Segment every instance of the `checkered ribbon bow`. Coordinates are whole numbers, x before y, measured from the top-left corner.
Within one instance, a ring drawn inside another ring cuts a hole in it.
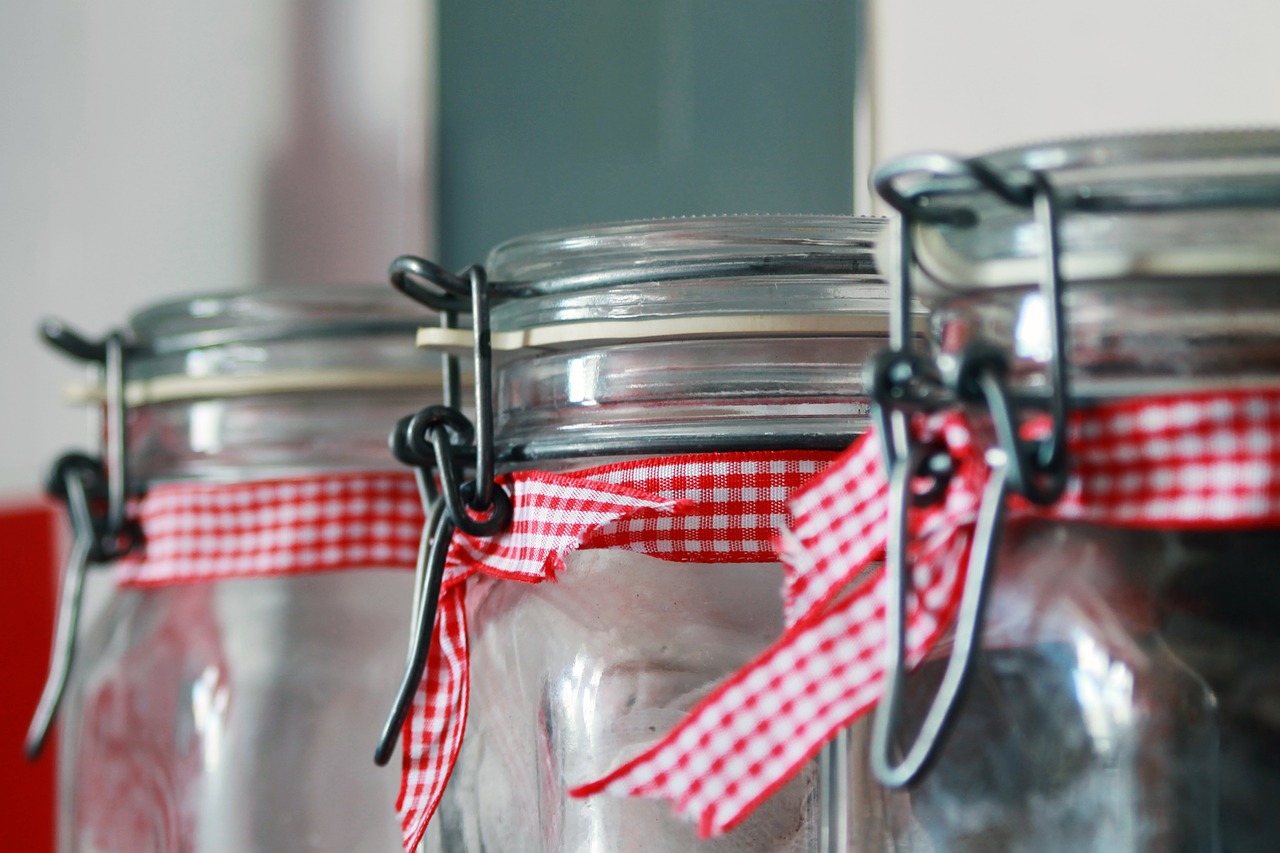
[[[424,678],[413,700],[403,736],[403,783],[397,804],[406,850],[415,850],[442,795],[460,749],[469,701],[465,582],[476,574],[532,583],[554,580],[570,551],[591,548],[619,548],[666,559],[704,563],[774,561],[774,534],[786,521],[786,499],[814,477],[832,459],[829,453],[731,453],[649,459],[561,474],[527,471],[498,478],[514,504],[512,523],[496,538],[474,538],[455,531],[447,558],[433,641]]]
[[[872,709],[881,694],[884,671],[884,574],[880,567],[888,531],[887,481],[878,436],[868,433],[790,502],[795,522],[782,536],[788,628],[777,642],[705,698],[686,719],[655,746],[601,779],[574,790],[579,797],[599,792],[669,799],[678,813],[697,819],[700,835],[713,836],[732,828],[798,771],[841,728]],[[1073,412],[1069,423],[1070,479],[1064,496],[1050,508],[1011,498],[1006,518],[1040,517],[1136,528],[1237,529],[1280,525],[1280,390],[1264,390],[1143,398]],[[969,545],[988,468],[967,421],[957,413],[935,415],[914,424],[921,441],[942,440],[957,464],[942,503],[911,513],[906,641],[907,665],[918,665],[948,627],[959,600]]]

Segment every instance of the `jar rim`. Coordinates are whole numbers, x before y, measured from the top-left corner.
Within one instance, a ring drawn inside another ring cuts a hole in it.
[[[405,310],[410,303],[389,288],[369,284],[291,286],[275,286],[254,290],[214,292],[157,302],[140,309],[127,321],[131,344],[149,354],[164,354],[232,343],[292,340],[410,332],[421,320]]]
[[[1251,158],[1274,158],[1280,155],[1280,128],[1232,128],[1228,129],[1173,129],[1162,131],[1105,134],[1063,138],[1004,148],[983,156],[983,160],[992,166],[1049,172],[1086,168],[1118,168],[1162,162]]]
[[[492,326],[497,333],[576,324],[738,315],[884,314],[887,310],[884,282],[874,264],[874,247],[886,219],[841,215],[742,214],[625,221],[540,232],[508,241],[492,249],[486,266],[493,297]]]
[[[869,256],[884,219],[841,215],[740,214],[618,221],[537,232],[502,242],[490,252],[486,264],[496,298],[503,299],[569,293],[643,282],[717,278],[764,274],[875,274]]]

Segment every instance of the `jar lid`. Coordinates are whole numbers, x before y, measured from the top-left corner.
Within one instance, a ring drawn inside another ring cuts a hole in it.
[[[868,254],[882,221],[871,217],[788,215],[730,215],[625,221],[535,233],[504,242],[491,251],[487,263],[492,279],[502,282],[500,295],[513,297],[565,293],[661,280],[721,278],[738,275],[813,273],[874,274]]]
[[[127,327],[126,403],[134,405],[183,400],[284,393],[439,387],[438,365],[411,346],[412,335],[424,316],[402,297],[383,285],[294,287],[209,295],[157,303],[133,315]],[[101,386],[94,384],[72,388],[69,395],[76,402],[101,400]]]
[[[744,215],[621,222],[529,235],[498,246],[485,263],[490,299],[490,343],[494,351],[496,444],[500,456],[515,465],[535,460],[651,456],[717,450],[843,448],[865,425],[868,406],[862,386],[863,365],[887,339],[888,292],[874,264],[874,246],[886,220],[845,216]],[[456,352],[472,347],[472,331],[434,327],[419,330],[419,346]]]
[[[996,176],[1015,194],[1030,192],[1035,171],[1049,178],[1060,210],[1061,270],[1066,281],[1280,272],[1280,130],[1242,130],[1114,136],[1053,142],[1000,151],[971,160]],[[918,278],[923,295],[1035,283],[1040,270],[1041,236],[1030,204],[1012,203],[967,174],[939,174],[902,168],[893,185],[920,215],[912,216],[916,258],[925,275]],[[913,159],[907,157],[896,165],[908,167]]]
[[[883,280],[874,267],[873,248],[886,220],[866,216],[739,215],[630,221],[532,234],[501,244],[491,252],[486,265],[493,296],[492,322],[494,350],[553,349],[588,342],[599,343],[670,338],[776,335],[884,334],[886,304]],[[469,331],[425,327],[419,334],[420,345],[438,349],[462,349],[471,345]]]

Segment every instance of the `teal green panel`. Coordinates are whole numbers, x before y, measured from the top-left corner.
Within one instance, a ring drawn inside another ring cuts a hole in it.
[[[520,234],[555,227],[630,218],[736,212],[843,213],[852,212],[852,137],[855,48],[853,0],[562,0],[441,0],[440,244],[443,262],[455,268],[480,259],[494,243]]]

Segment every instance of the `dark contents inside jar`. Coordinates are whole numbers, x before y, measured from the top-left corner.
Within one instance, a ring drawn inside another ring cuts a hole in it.
[[[942,751],[907,796],[910,819],[938,851],[1167,851],[1247,853],[1275,850],[1280,829],[1280,625],[1274,615],[1280,596],[1280,532],[1197,533],[1116,530],[1078,524],[1032,522],[1012,525],[1007,532],[987,613],[983,644]],[[909,742],[940,680],[949,646],[945,643],[909,678],[903,744]]]

